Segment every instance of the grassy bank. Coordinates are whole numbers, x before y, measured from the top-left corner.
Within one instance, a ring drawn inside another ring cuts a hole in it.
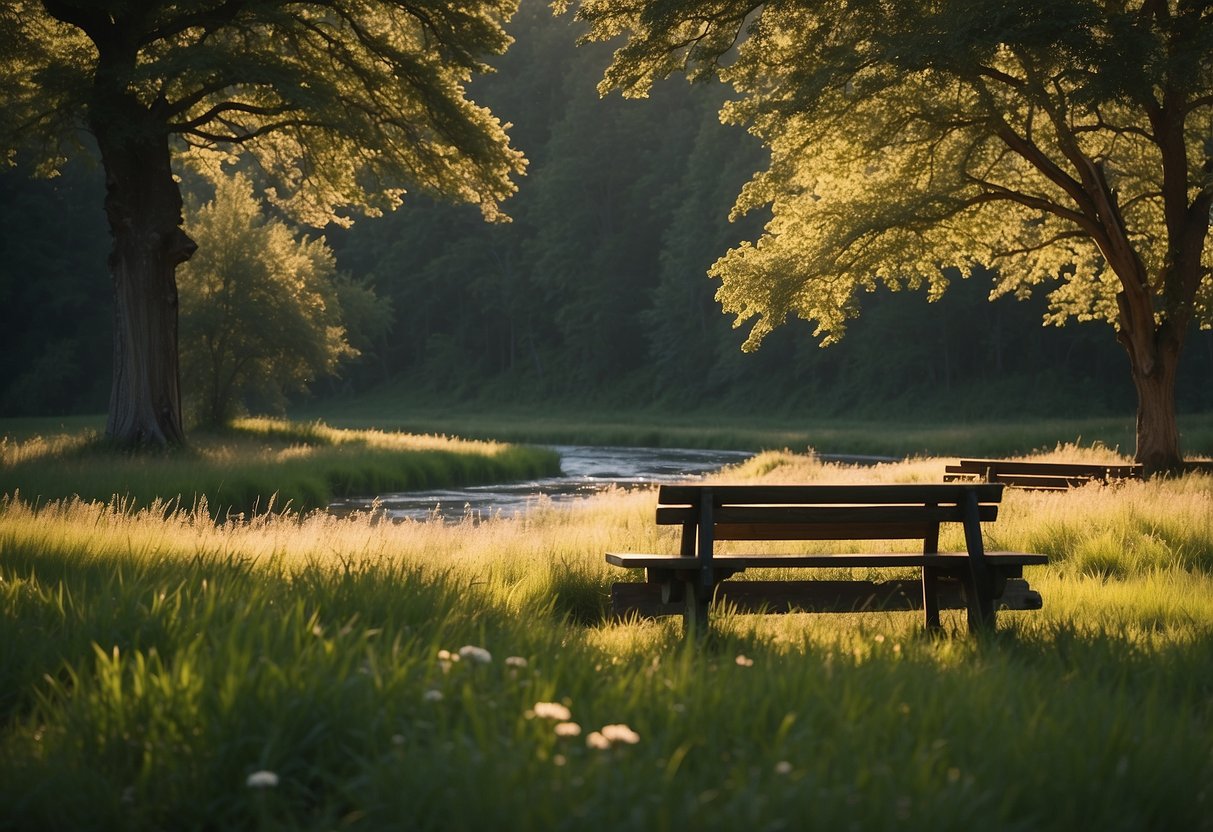
[[[199,513],[123,512],[77,502],[32,508],[9,499],[0,515],[0,828],[187,829],[668,829],[929,828],[934,830],[1209,829],[1213,784],[1213,478],[1191,476],[1056,494],[1010,491],[988,541],[995,547],[1049,552],[1054,561],[1027,574],[1046,601],[1042,611],[1003,614],[994,638],[969,640],[959,613],[945,614],[953,638],[926,639],[915,614],[721,616],[712,647],[695,655],[684,650],[674,621],[612,623],[602,616],[614,571],[601,560],[605,549],[674,550],[676,541],[652,523],[652,493],[611,493],[570,510],[538,510],[522,518],[450,525],[286,515],[219,524]],[[925,459],[868,469],[842,468],[801,456],[771,452],[723,476],[734,481],[938,480],[944,461]]]
[[[414,401],[386,392],[327,407],[321,404],[299,412],[299,418],[321,418],[333,425],[358,428],[371,426],[416,432],[448,431],[456,435],[501,441],[663,447],[689,447],[752,450],[813,448],[822,453],[897,455],[998,456],[1030,453],[1062,443],[1100,444],[1132,454],[1135,442],[1133,415],[1111,418],[999,419],[996,413],[987,420],[937,420],[917,422],[891,414],[888,420],[815,419],[728,410],[699,409],[688,411],[637,407],[616,409],[570,405],[487,405]],[[1188,414],[1179,418],[1184,450],[1189,457],[1213,457],[1213,414]]]
[[[317,423],[297,423],[264,419],[245,419],[221,433],[193,433],[189,449],[150,455],[133,455],[106,445],[93,430],[0,441],[0,493],[20,493],[25,501],[40,502],[76,495],[88,500],[108,501],[116,496],[129,505],[145,506],[156,500],[192,507],[204,498],[211,513],[251,512],[271,505],[306,510],[324,506],[337,496],[371,496],[389,492],[525,479],[559,472],[557,455],[544,449],[490,442],[369,430],[339,430]]]

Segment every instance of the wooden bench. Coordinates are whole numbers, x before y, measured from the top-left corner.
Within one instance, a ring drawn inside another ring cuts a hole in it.
[[[940,609],[967,609],[970,632],[994,628],[996,607],[1040,609],[1040,597],[1022,580],[1023,566],[1048,563],[1046,555],[985,551],[980,524],[996,520],[1003,484],[910,484],[906,485],[667,485],[659,487],[656,523],[683,528],[679,554],[606,553],[606,561],[619,567],[647,570],[645,583],[616,583],[611,590],[616,614],[683,614],[686,635],[706,633],[710,603],[730,602],[741,611],[773,612],[799,610],[812,612],[923,609],[928,630],[940,629]],[[718,554],[716,541],[816,541],[919,540],[917,551],[867,554]],[[747,569],[855,568],[912,567],[920,570],[920,578],[910,581],[726,581]],[[938,551],[939,529],[945,522],[963,525],[967,551],[946,554]]]
[[[1021,488],[1040,490],[1063,490],[1095,482],[1107,484],[1126,479],[1142,479],[1144,467],[1139,464],[1090,464],[1035,462],[992,459],[961,459],[958,464],[945,466],[945,481],[966,481],[997,482]]]

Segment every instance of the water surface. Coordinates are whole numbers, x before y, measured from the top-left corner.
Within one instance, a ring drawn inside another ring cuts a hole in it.
[[[502,484],[416,492],[389,493],[373,497],[334,501],[329,510],[340,515],[375,507],[394,520],[415,519],[460,520],[470,516],[474,519],[515,516],[540,503],[569,504],[612,487],[628,489],[691,480],[752,457],[752,452],[711,450],[573,446],[551,446],[561,457],[562,476]]]

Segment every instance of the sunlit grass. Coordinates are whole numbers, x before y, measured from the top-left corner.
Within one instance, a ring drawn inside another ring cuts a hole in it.
[[[559,472],[559,459],[549,450],[493,442],[369,430],[338,430],[319,423],[299,423],[267,419],[243,419],[221,433],[194,433],[189,448],[157,453],[132,454],[108,445],[93,431],[0,441],[0,493],[20,493],[27,501],[42,502],[73,496],[102,501],[118,500],[130,505],[147,505],[159,498],[190,508],[204,503],[212,513],[246,513],[288,507],[303,510],[325,506],[336,496],[373,496],[388,492],[532,478]]]
[[[944,614],[951,638],[926,638],[917,614],[718,616],[714,640],[702,650],[685,649],[675,620],[615,622],[605,616],[609,583],[627,575],[603,563],[604,550],[675,551],[674,531],[654,526],[652,492],[612,492],[569,509],[540,504],[526,516],[475,523],[389,523],[376,516],[276,515],[216,523],[208,513],[155,506],[134,511],[75,501],[41,505],[10,499],[0,506],[0,797],[11,828],[66,828],[667,829],[680,828],[1207,829],[1213,772],[1213,479],[1193,476],[1047,494],[1008,490],[989,539],[998,548],[1048,551],[1054,561],[1027,574],[1046,601],[1043,611],[1002,613],[993,638],[968,639],[959,613]],[[925,458],[863,470],[773,451],[719,476],[729,481],[908,482],[938,479],[946,460]],[[577,735],[534,713],[536,703],[559,703],[581,730]],[[600,750],[588,738],[620,723],[637,737]]]

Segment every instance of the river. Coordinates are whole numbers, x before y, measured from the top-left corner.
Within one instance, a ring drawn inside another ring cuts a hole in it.
[[[375,508],[394,520],[432,520],[455,521],[470,517],[475,520],[517,516],[543,500],[547,504],[570,504],[612,487],[629,489],[694,479],[749,459],[754,453],[745,451],[579,446],[549,446],[560,455],[562,472],[559,477],[499,484],[429,491],[388,493],[372,497],[344,499],[333,502],[328,509],[334,514],[343,515]],[[820,458],[852,464],[872,464],[893,460],[889,457],[821,454]]]
[[[393,520],[460,520],[469,516],[475,519],[516,516],[541,500],[557,504],[574,502],[611,487],[638,488],[665,482],[686,481],[744,461],[754,454],[744,451],[573,446],[550,446],[561,456],[562,476],[501,484],[419,492],[388,493],[374,497],[337,500],[329,506],[331,512],[341,515],[376,507]]]

